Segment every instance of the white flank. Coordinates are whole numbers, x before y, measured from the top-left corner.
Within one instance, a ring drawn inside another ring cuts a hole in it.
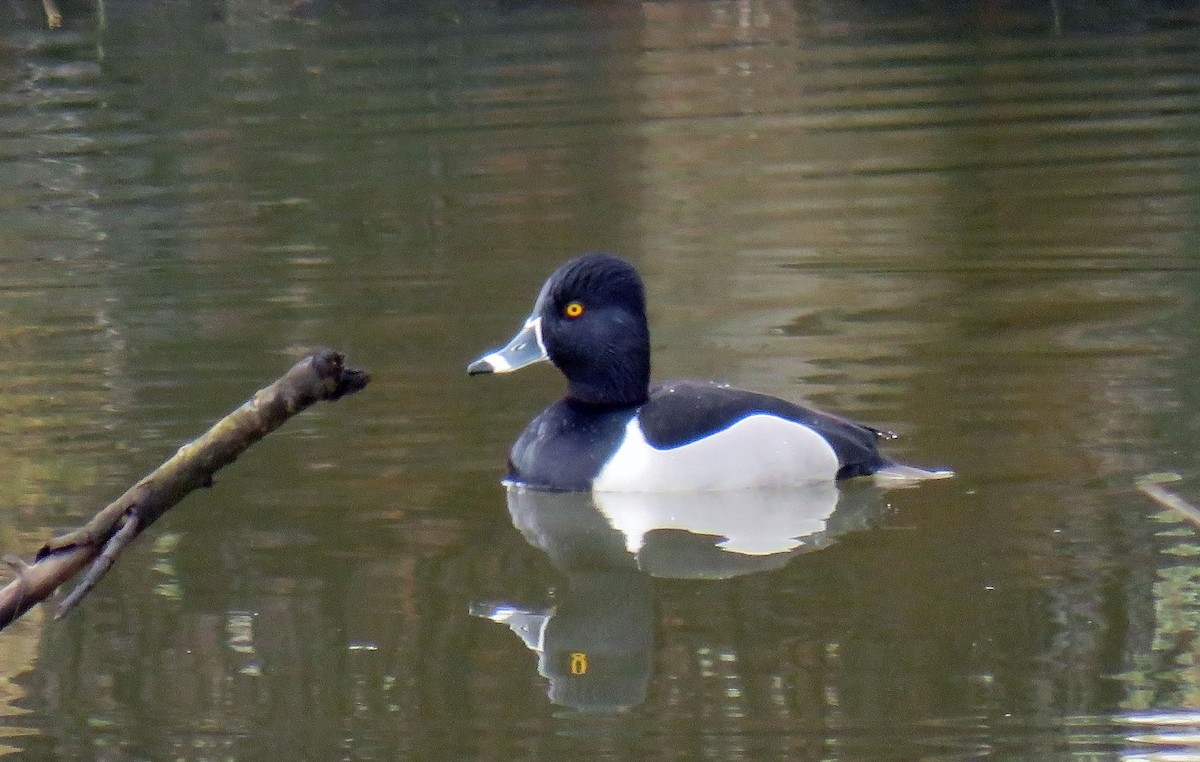
[[[593,482],[595,492],[664,492],[729,490],[801,485],[818,481],[833,481],[839,468],[835,452],[821,436],[803,425],[766,414],[755,414],[741,420],[726,429],[691,443],[671,449],[657,449],[647,442],[635,417],[627,426],[624,440]]]

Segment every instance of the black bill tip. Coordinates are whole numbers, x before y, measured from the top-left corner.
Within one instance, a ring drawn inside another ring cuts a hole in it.
[[[471,376],[494,373],[495,369],[491,363],[486,359],[481,359],[473,362],[468,365],[467,370],[468,375]]]

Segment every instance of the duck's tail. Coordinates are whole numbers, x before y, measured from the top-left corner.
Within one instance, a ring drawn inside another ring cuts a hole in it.
[[[947,469],[929,470],[898,463],[892,463],[874,472],[875,481],[881,486],[897,487],[910,486],[922,481],[949,478],[954,477],[954,472]]]

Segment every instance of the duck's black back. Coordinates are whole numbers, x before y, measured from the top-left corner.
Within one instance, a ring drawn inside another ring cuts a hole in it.
[[[649,401],[639,411],[639,424],[648,443],[661,450],[678,447],[714,434],[751,415],[766,414],[781,417],[801,424],[815,431],[827,441],[837,456],[839,463],[838,479],[870,474],[892,463],[876,447],[881,434],[878,430],[832,415],[765,394],[709,383],[693,381],[673,381],[651,386]]]

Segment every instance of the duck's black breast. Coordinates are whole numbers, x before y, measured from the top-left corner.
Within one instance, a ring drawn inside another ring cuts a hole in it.
[[[822,437],[834,451],[839,461],[838,479],[870,474],[892,463],[876,449],[881,432],[824,412],[805,407],[774,396],[710,383],[691,381],[673,381],[651,386],[649,401],[638,411],[638,423],[647,442],[657,449],[670,449],[691,443],[712,435],[751,415],[760,414],[772,415],[804,425]]]
[[[626,424],[638,412],[636,407],[609,407],[584,404],[565,398],[547,408],[534,418],[513,446],[509,458],[508,479],[539,489],[573,491],[589,490],[596,475],[624,438]]]

